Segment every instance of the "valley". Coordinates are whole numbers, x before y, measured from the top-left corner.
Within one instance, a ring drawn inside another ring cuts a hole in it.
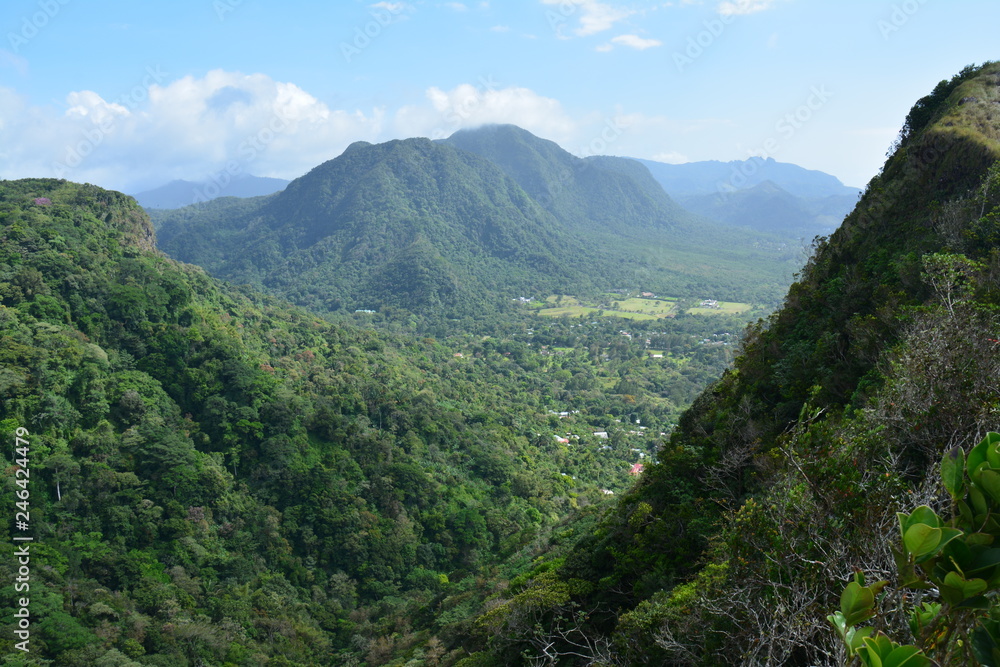
[[[10,517],[31,506],[31,657],[15,645],[19,591],[4,585],[3,664],[88,666],[307,665],[429,667],[824,664],[993,664],[1000,650],[997,459],[1000,357],[1000,64],[967,67],[914,104],[883,168],[860,195],[831,176],[772,161],[694,164],[687,171],[611,156],[579,157],[513,124],[489,124],[438,137],[357,143],[290,182],[247,178],[248,197],[225,196],[171,209],[149,209],[119,192],[55,177],[0,181],[0,435],[10,444],[30,438],[30,490],[25,452],[8,464],[0,506]],[[756,175],[732,190],[714,186],[750,163]],[[161,202],[186,198],[192,182],[173,182]],[[0,558],[6,582],[16,581],[18,562]],[[8,522],[3,531],[10,544],[28,530]]]

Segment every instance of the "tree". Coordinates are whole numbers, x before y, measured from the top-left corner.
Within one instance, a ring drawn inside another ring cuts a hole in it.
[[[68,453],[63,452],[50,456],[45,463],[45,467],[51,471],[56,484],[57,498],[58,502],[62,500],[61,483],[80,473],[80,464]]]

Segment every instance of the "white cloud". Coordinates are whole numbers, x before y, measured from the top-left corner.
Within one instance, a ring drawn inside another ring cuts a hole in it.
[[[634,49],[641,50],[661,46],[662,42],[655,39],[646,39],[633,34],[626,34],[614,37],[611,41],[612,43],[629,47]]]
[[[520,87],[501,87],[489,81],[480,81],[478,85],[462,84],[447,92],[434,86],[426,91],[425,98],[431,104],[409,105],[402,108],[394,116],[394,129],[397,136],[423,136],[435,139],[444,138],[461,129],[494,123],[514,124],[534,133],[557,141],[571,139],[577,124],[556,100],[540,95],[529,89]]]
[[[777,0],[726,0],[719,5],[718,12],[723,16],[746,15],[763,11],[770,9],[776,4]]]
[[[263,75],[214,70],[201,77],[190,76],[137,88],[129,98],[108,101],[93,91],[75,91],[67,95],[65,108],[30,107],[25,96],[0,87],[0,179],[51,175],[134,193],[176,179],[203,180],[233,167],[238,172],[292,179],[335,157],[356,140],[375,142],[418,136],[444,138],[459,130],[491,123],[513,123],[578,155],[611,154],[678,161],[710,157],[719,146],[731,146],[738,136],[724,119],[679,120],[616,109],[569,111],[560,101],[537,91],[486,79],[449,88],[429,87],[420,98],[394,108],[349,109],[332,107],[295,85]]]
[[[556,6],[555,10],[550,10],[549,21],[557,31],[559,35],[565,37],[563,29],[564,24],[573,20],[578,20],[579,26],[573,30],[573,34],[583,37],[599,33],[610,29],[618,22],[634,14],[633,10],[617,7],[595,0],[541,0],[543,5]]]
[[[464,12],[468,10],[468,7],[464,3],[458,2],[445,2],[444,6],[458,12]]]
[[[490,31],[495,32],[501,33],[505,33],[510,31],[510,27],[505,25],[495,25],[490,28]]]
[[[66,97],[67,110],[29,108],[14,91],[0,91],[0,147],[0,177],[53,176],[120,189],[156,184],[175,178],[202,179],[230,164],[242,172],[268,176],[294,177],[337,155],[355,139],[379,139],[385,113],[380,109],[361,111],[333,110],[293,84],[278,82],[262,74],[245,75],[215,69],[201,78],[188,76],[165,85],[154,84],[134,89],[130,97],[109,102],[93,91],[74,91]]]

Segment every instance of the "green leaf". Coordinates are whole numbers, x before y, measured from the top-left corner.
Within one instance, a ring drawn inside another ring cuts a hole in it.
[[[935,528],[940,528],[943,524],[942,520],[931,508],[926,505],[922,505],[914,510],[909,516],[907,524],[907,528],[917,523],[923,523]]]
[[[846,644],[849,644],[847,633],[847,626],[845,617],[841,610],[827,616],[827,620],[831,623],[837,633]]]
[[[1000,636],[1000,625],[996,621],[990,620],[982,623],[980,627],[975,630],[972,637],[972,646],[975,657],[983,667],[1000,667]]]
[[[870,588],[860,586],[856,581],[852,581],[847,586],[842,594],[841,601],[841,609],[847,625],[852,626],[864,621],[874,616],[874,606],[875,598]]]
[[[1000,441],[993,440],[988,436],[982,441],[987,443],[986,450],[986,458],[990,468],[1000,470]]]
[[[913,609],[909,622],[910,629],[914,637],[919,637],[923,630],[931,624],[941,611],[942,605],[939,603],[931,603],[923,602],[921,607]]]
[[[962,569],[967,574],[979,574],[984,576],[984,578],[991,578],[993,574],[982,574],[987,570],[997,567],[1000,563],[1000,548],[990,548],[986,549],[977,549],[973,554],[973,561]]]
[[[965,459],[964,452],[960,446],[956,446],[944,454],[941,466],[941,474],[943,483],[946,489],[954,500],[958,500],[964,495],[965,485]]]
[[[850,650],[850,654],[854,654],[863,646],[865,638],[870,636],[875,629],[871,627],[866,627],[862,628],[852,628],[847,632],[846,643]]]
[[[961,521],[961,525],[964,525],[967,529],[974,530],[976,527],[972,510],[964,500],[960,500],[957,504]]]
[[[1000,503],[1000,472],[989,469],[982,469],[980,477],[980,485],[987,494],[996,502]]]
[[[901,667],[905,665],[907,667],[922,667],[926,665],[930,665],[931,661],[925,656],[921,654],[920,649],[914,646],[908,645],[903,645],[892,650],[883,660],[883,667]]]
[[[994,536],[986,533],[968,533],[965,538],[965,542],[969,547],[978,546],[987,546],[992,545],[995,539]]]
[[[972,502],[972,506],[976,516],[975,521],[980,521],[979,517],[989,513],[989,509],[987,505],[983,491],[979,487],[979,482],[977,481],[974,485],[970,485],[969,490],[969,497]],[[979,478],[977,473],[976,481]]]
[[[964,531],[957,529],[944,527],[940,529],[942,532],[941,542],[939,546],[939,550],[943,548],[954,540],[964,535]]]
[[[963,601],[958,607],[965,609],[973,609],[986,610],[991,608],[990,599],[985,596],[987,595],[977,595]]]
[[[979,468],[987,463],[987,450],[990,445],[987,438],[983,440],[971,450],[966,458],[966,468],[970,479],[974,482],[978,481]]]
[[[868,667],[883,667],[884,661],[891,653],[894,647],[891,641],[887,636],[880,632],[875,638],[867,637],[863,639],[865,646],[857,652]]]
[[[958,604],[965,600],[975,597],[987,589],[987,582],[979,578],[966,579],[956,572],[949,572],[946,576],[941,589],[942,597],[945,597],[945,589],[951,589],[958,592],[961,598],[955,601],[945,599],[953,604]]]
[[[918,558],[932,554],[939,548],[942,538],[942,530],[923,523],[918,523],[908,528],[903,538],[906,548]]]

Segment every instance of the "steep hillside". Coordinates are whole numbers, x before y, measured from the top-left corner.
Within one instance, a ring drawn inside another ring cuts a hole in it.
[[[734,368],[697,400],[637,487],[568,556],[498,595],[495,608],[479,620],[489,655],[501,661],[522,653],[548,656],[557,664],[750,664],[812,665],[845,663],[845,648],[826,617],[842,606],[850,615],[855,593],[842,594],[853,571],[887,582],[879,614],[855,615],[848,626],[870,624],[900,644],[914,644],[942,665],[992,664],[996,636],[994,599],[978,595],[998,582],[972,578],[990,569],[994,527],[981,490],[961,491],[954,476],[943,483],[967,506],[951,500],[940,484],[942,454],[953,446],[968,450],[997,425],[1000,325],[1000,64],[985,64],[944,81],[911,109],[896,149],[841,227],[819,246],[777,313],[749,330]],[[932,567],[919,568],[946,544],[922,545],[908,532],[903,552],[897,511],[908,513],[927,503],[949,521],[961,506],[982,533],[958,539]],[[943,605],[922,607],[911,617],[915,599]],[[968,466],[975,481],[986,463]]]
[[[0,182],[0,432],[8,446],[1,506],[10,518],[23,511],[25,527],[6,522],[3,538],[30,536],[30,590],[14,591],[17,559],[0,559],[4,578],[1,653],[10,664],[25,664],[14,646],[20,596],[30,598],[30,656],[61,665],[381,664],[397,653],[409,660],[418,649],[446,666],[458,661],[469,622],[501,567],[516,571],[531,559],[535,541],[559,540],[552,529],[577,508],[603,503],[609,489],[623,490],[635,455],[623,447],[563,446],[553,438],[553,421],[563,429],[611,429],[610,404],[583,350],[576,377],[541,366],[554,361],[510,341],[466,337],[457,350],[430,338],[411,340],[331,324],[289,305],[212,280],[202,269],[167,259],[154,250],[151,223],[134,200],[118,193],[53,179]],[[552,417],[570,380],[595,407],[593,427],[581,417]],[[633,381],[628,408],[657,424],[657,410]]]
[[[607,231],[628,235],[660,229],[689,232],[700,224],[656,186],[648,171],[629,161],[599,157],[584,159],[573,156],[553,142],[541,139],[514,125],[494,125],[454,133],[445,143],[482,156],[497,164],[531,196],[566,225],[584,232]]]

